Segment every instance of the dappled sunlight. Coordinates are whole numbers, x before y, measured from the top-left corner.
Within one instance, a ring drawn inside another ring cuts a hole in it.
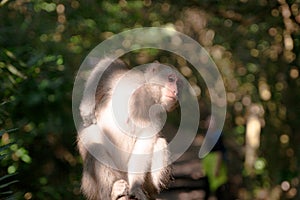
[[[257,116],[249,116],[248,119],[246,126],[246,133],[245,160],[245,168],[248,172],[249,174],[253,175],[253,172],[254,164],[257,158],[257,151],[260,145],[260,141],[261,125],[259,120]]]
[[[17,174],[18,184],[7,185],[20,199],[82,199],[80,192],[81,160],[75,147],[76,135],[71,112],[71,92],[75,74],[83,60],[91,49],[103,41],[123,31],[144,27],[163,27],[186,34],[202,45],[209,54],[210,58],[203,53],[195,54],[194,47],[184,43],[180,37],[170,36],[170,44],[178,46],[189,55],[196,55],[191,59],[206,66],[212,58],[222,76],[226,91],[226,102],[218,93],[222,86],[221,78],[209,86],[204,81],[212,77],[200,75],[188,60],[171,52],[149,48],[132,51],[122,57],[129,64],[135,66],[156,61],[174,66],[188,81],[199,103],[200,115],[198,134],[192,146],[198,149],[187,153],[197,155],[207,129],[204,118],[210,114],[212,105],[222,106],[227,105],[226,119],[222,133],[225,142],[229,182],[233,188],[234,195],[241,200],[255,199],[260,200],[300,199],[299,149],[300,133],[299,119],[300,113],[300,6],[299,1],[234,0],[229,2],[225,1],[163,1],[142,0],[138,1],[80,1],[76,0],[60,1],[1,0],[0,5],[0,44],[2,48],[0,52],[0,134],[1,176]],[[200,159],[195,161],[185,160],[175,166],[174,171],[195,180],[203,178]],[[197,189],[178,191],[168,191],[163,199],[204,199],[205,194],[197,184]],[[124,54],[124,49],[132,48],[130,35],[119,44],[124,48],[115,50],[116,55]],[[181,112],[176,110],[168,120],[175,128],[179,123]],[[186,184],[179,181],[180,186]],[[140,38],[146,40],[150,38]]]

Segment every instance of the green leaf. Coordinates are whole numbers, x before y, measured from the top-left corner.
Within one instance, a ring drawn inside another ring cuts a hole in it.
[[[1,129],[0,132],[0,138],[4,133],[8,133],[13,132],[19,129],[17,128],[13,128],[15,129],[4,130],[6,129]]]
[[[4,159],[7,155],[8,154],[2,154],[4,155],[0,155],[0,160]]]
[[[10,64],[8,64],[7,67],[8,70],[13,74],[24,79],[28,78],[27,77],[17,69],[17,68]]]
[[[20,181],[17,180],[16,180],[3,184],[0,185],[0,189],[2,189],[11,185]]]
[[[0,152],[5,150],[9,148],[11,148],[9,147],[13,144],[11,143],[4,145],[0,147]]]
[[[4,133],[8,132],[7,131],[3,129],[1,130],[0,131],[0,138]]]
[[[7,174],[9,175],[5,175],[1,177],[0,178],[0,182],[13,176],[17,174]]]
[[[7,191],[3,192],[0,192],[0,195],[9,195],[13,193],[12,191]]]

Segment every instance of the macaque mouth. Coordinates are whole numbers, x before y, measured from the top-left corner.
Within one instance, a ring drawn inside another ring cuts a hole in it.
[[[168,89],[167,90],[164,95],[165,97],[172,100],[173,101],[177,101],[178,99],[178,93],[176,92],[171,91],[173,90]]]
[[[173,101],[177,101],[178,99],[179,98],[175,95],[166,95],[167,98],[172,100]]]

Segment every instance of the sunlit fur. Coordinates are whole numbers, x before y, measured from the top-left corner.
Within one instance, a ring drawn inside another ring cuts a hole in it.
[[[86,89],[80,107],[81,114],[84,122],[84,127],[78,137],[78,143],[79,151],[83,159],[82,193],[90,200],[100,200],[117,199],[120,195],[133,196],[138,199],[155,199],[155,195],[160,192],[161,189],[166,187],[170,179],[171,173],[170,167],[167,166],[169,158],[166,139],[162,138],[158,131],[153,134],[148,130],[160,130],[161,125],[164,121],[165,111],[172,111],[177,105],[177,98],[180,91],[178,87],[178,78],[171,70],[159,71],[158,64],[152,64],[145,72],[138,71],[130,74],[129,80],[126,84],[122,84],[120,89],[127,95],[126,92],[135,87],[135,84],[146,83],[135,91],[134,91],[130,99],[128,113],[122,112],[118,113],[122,120],[117,123],[114,114],[112,99],[118,82],[128,71],[127,65],[123,62],[119,60],[113,62],[105,72],[99,82],[96,90],[95,107],[90,99],[91,89],[90,87],[94,82],[101,71],[101,65],[112,61],[109,59],[105,59],[100,61],[87,81]],[[100,135],[101,130],[114,146],[129,153],[121,153],[114,148],[109,147],[107,141]],[[118,169],[126,169],[123,171],[119,171],[100,162],[94,156],[114,166]],[[142,129],[154,123],[153,129]],[[130,173],[138,170],[141,173]],[[173,79],[167,77],[172,74]],[[151,107],[157,104],[162,106]],[[122,98],[116,100],[122,102]],[[139,157],[135,155],[144,155]],[[90,151],[94,152],[93,156]]]

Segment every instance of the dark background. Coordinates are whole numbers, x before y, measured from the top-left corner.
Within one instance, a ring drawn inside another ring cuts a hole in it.
[[[29,0],[1,0],[0,5],[0,121],[1,147],[0,192],[2,197],[9,196],[7,192],[12,191],[17,199],[83,199],[80,194],[81,160],[76,149],[76,132],[72,118],[71,101],[72,88],[76,73],[82,61],[95,46],[107,38],[124,30],[139,27],[171,27],[190,36],[197,41],[209,52],[223,76],[227,93],[228,111],[223,134],[226,147],[230,181],[238,187],[237,194],[241,199],[299,199],[300,129],[299,123],[300,113],[300,80],[299,76],[300,58],[300,1],[235,0],[221,1],[214,0],[168,1],[98,1],[88,0],[84,1],[70,0],[61,1]],[[178,66],[183,63],[174,56],[166,56],[164,52],[149,50],[143,50],[126,55],[127,62],[140,64],[157,60]],[[191,73],[186,78],[199,90],[199,107],[209,104],[209,97],[198,73]],[[257,131],[258,137],[247,135],[247,129],[254,125],[249,124],[249,118],[256,120],[262,128]],[[246,158],[253,158],[249,165]],[[259,145],[250,146],[253,142]],[[203,132],[200,126],[199,133]]]

